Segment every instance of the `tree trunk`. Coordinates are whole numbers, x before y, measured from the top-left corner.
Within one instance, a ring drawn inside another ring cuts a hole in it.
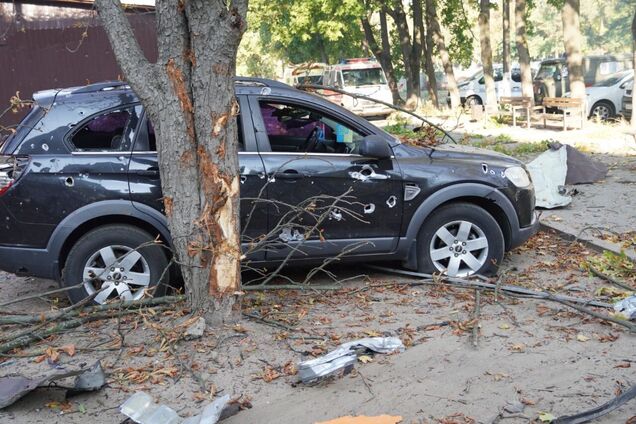
[[[480,36],[481,58],[485,83],[486,95],[485,104],[486,106],[495,105],[497,101],[496,98],[495,83],[493,77],[492,52],[490,38],[490,0],[480,0],[480,8],[478,20],[480,32]]]
[[[563,33],[565,50],[567,57],[567,61],[569,84],[569,89],[571,97],[585,99],[586,95],[583,74],[581,47],[582,36],[581,38],[579,19],[580,0],[565,0],[562,10]]]
[[[393,96],[393,101],[396,106],[402,104],[402,100],[400,96],[397,80],[391,58],[391,48],[387,20],[387,14],[385,9],[383,6],[379,13],[380,21],[380,25],[381,47],[383,55],[388,63],[387,68],[390,72],[387,75],[388,84]]]
[[[503,47],[502,49],[503,73],[504,77],[503,84],[503,91],[502,95],[507,96],[511,96],[511,64],[510,41],[510,0],[502,0],[502,22],[503,32],[502,43]]]
[[[632,22],[631,28],[632,38],[632,44],[633,64],[633,68],[636,69],[636,9],[634,15]],[[633,131],[635,139],[636,137],[636,115],[634,107],[636,106],[636,100],[635,102],[636,97],[635,93],[636,89],[636,84],[633,84],[632,89],[632,106],[631,127]]]
[[[420,98],[419,79],[419,56],[416,64],[414,61],[414,49],[409,31],[406,14],[403,8],[403,3],[399,0],[395,0],[390,4],[393,6],[387,9],[387,11],[394,21],[399,37],[399,42],[403,60],[404,66],[407,90],[406,106],[410,108],[416,108],[419,103]],[[416,70],[413,65],[416,65]]]
[[[236,116],[238,109],[234,96],[233,79],[238,45],[246,25],[247,1],[233,1],[229,7],[220,2],[164,0],[156,1],[158,60],[156,64],[148,63],[135,39],[131,28],[118,0],[96,0],[96,6],[118,62],[126,78],[141,100],[154,124],[158,142],[158,155],[165,209],[177,259],[180,263],[187,294],[193,310],[204,313],[208,323],[213,325],[238,317],[235,301],[240,281],[239,190]]]
[[[401,104],[397,82],[390,54],[390,47],[388,44],[388,32],[387,35],[387,44],[385,49],[384,39],[382,47],[379,46],[376,39],[371,25],[369,20],[369,16],[362,16],[361,21],[365,37],[366,44],[380,64],[386,76],[388,84],[392,94],[394,104],[397,105]],[[381,27],[384,20],[384,28],[386,31],[386,14],[381,12]]]
[[[422,64],[425,70],[427,78],[427,90],[430,102],[432,103],[435,108],[439,108],[439,104],[436,78],[433,60],[434,47],[432,37],[432,30],[425,31],[423,20],[420,20],[421,28],[420,28],[422,51]],[[428,21],[428,16],[426,16],[426,25],[430,28]]]
[[[447,84],[451,101],[451,108],[455,109],[461,106],[460,101],[459,90],[458,90],[451,59],[450,58],[439,23],[435,4],[435,0],[426,0],[426,13],[428,26],[427,31],[431,31],[433,41],[437,48],[447,80]]]
[[[522,96],[531,98],[533,103],[534,102],[531,67],[530,64],[530,56],[526,36],[526,23],[525,19],[526,9],[526,0],[515,0],[515,7],[516,45],[518,54],[521,74]]]

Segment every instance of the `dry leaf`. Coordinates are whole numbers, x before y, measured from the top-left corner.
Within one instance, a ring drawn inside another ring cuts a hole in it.
[[[373,361],[373,358],[370,356],[366,355],[362,355],[357,358],[360,362],[365,364]]]
[[[542,422],[551,422],[556,419],[555,418],[551,413],[545,412],[541,412],[539,415],[539,420]]]
[[[590,340],[590,338],[582,334],[578,334],[576,338],[578,342],[586,342]]]
[[[508,324],[504,323],[503,323],[499,325],[499,328],[503,330],[511,329],[510,328],[510,326]]]
[[[623,362],[614,366],[614,368],[629,368],[631,367],[631,363],[627,362]]]
[[[68,344],[70,345],[65,345],[59,348],[61,350],[71,357],[75,355],[76,351],[76,348],[74,344]]]

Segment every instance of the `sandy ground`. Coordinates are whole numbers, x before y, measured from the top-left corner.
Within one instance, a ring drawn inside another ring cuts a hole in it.
[[[184,416],[197,413],[214,392],[251,400],[252,407],[227,420],[231,423],[310,423],[349,414],[392,414],[404,416],[404,423],[435,422],[451,415],[453,422],[497,422],[525,422],[535,420],[542,411],[556,416],[580,412],[611,399],[620,390],[636,383],[635,337],[621,328],[577,313],[561,305],[544,301],[514,299],[483,293],[476,349],[473,345],[472,332],[475,304],[473,291],[438,285],[408,287],[396,283],[411,281],[352,266],[333,269],[342,278],[367,273],[334,292],[266,291],[247,294],[242,305],[244,312],[260,314],[290,329],[245,320],[238,326],[207,333],[204,338],[193,341],[173,341],[183,333],[187,312],[179,309],[154,315],[147,311],[118,320],[96,322],[51,338],[18,354],[23,355],[48,347],[75,346],[77,351],[72,357],[62,352],[57,363],[32,357],[1,359],[0,374],[18,373],[34,375],[51,370],[55,366],[71,367],[101,359],[108,374],[108,385],[98,392],[66,398],[64,389],[40,389],[0,412],[0,422],[21,423],[110,423],[124,421],[116,407],[137,390],[145,390]],[[595,253],[578,244],[571,244],[552,234],[540,233],[527,245],[507,255],[503,273],[505,282],[581,297],[591,297],[605,283],[580,271],[580,263]],[[386,356],[376,355],[371,363],[358,363],[352,374],[308,388],[296,382],[295,363],[326,352],[344,341],[379,335],[399,336],[408,347],[404,353]],[[50,288],[54,283],[0,274],[0,302]],[[66,303],[51,297],[5,308],[2,313],[43,311]],[[598,422],[623,423],[636,413],[634,400]],[[502,410],[508,403],[522,410],[513,414]]]

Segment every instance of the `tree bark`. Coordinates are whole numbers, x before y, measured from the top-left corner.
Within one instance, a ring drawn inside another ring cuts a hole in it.
[[[501,95],[510,96],[511,94],[511,64],[510,41],[510,0],[502,0],[502,25],[503,29],[502,44],[503,46],[502,51],[504,83],[503,86],[505,92]]]
[[[493,77],[492,52],[490,38],[490,0],[480,0],[480,8],[478,20],[480,32],[480,51],[485,83],[486,94],[485,105],[493,105],[497,102],[496,98],[495,83]]]
[[[531,67],[530,64],[530,57],[526,35],[526,23],[525,19],[526,9],[526,0],[515,0],[515,19],[516,35],[515,39],[519,60],[521,74],[522,96],[531,98],[533,103],[534,102]]]
[[[391,71],[387,74],[387,78],[389,85],[389,87],[392,93],[394,104],[399,105],[403,103],[399,93],[397,80],[391,58],[391,48],[387,20],[387,14],[384,5],[379,12],[380,22],[380,29],[381,47],[383,55],[388,63],[387,68]]]
[[[177,259],[180,264],[188,298],[193,310],[205,313],[206,321],[213,325],[237,318],[235,303],[240,281],[239,190],[236,116],[239,110],[234,97],[233,79],[238,45],[246,25],[247,0],[233,1],[229,7],[220,2],[164,0],[156,1],[158,62],[150,65],[144,57],[118,0],[96,0],[96,6],[118,62],[126,78],[144,105],[155,127],[158,143],[158,156],[165,210]]]
[[[632,55],[634,58],[634,69],[636,69],[636,8],[634,8],[634,17],[632,20]],[[636,130],[636,84],[632,82],[632,130]],[[635,139],[636,138],[636,134],[634,134]]]
[[[428,30],[425,30],[423,18],[420,22],[421,26],[420,30],[422,50],[422,66],[424,67],[427,78],[427,90],[430,102],[432,103],[435,108],[439,108],[439,104],[436,78],[433,60],[434,48],[432,36],[432,31]],[[426,26],[430,28],[428,21],[428,17],[426,14]]]
[[[387,12],[392,18],[395,24],[398,34],[400,47],[402,55],[404,66],[407,90],[406,106],[409,108],[415,108],[419,104],[420,96],[419,71],[419,56],[416,64],[414,60],[415,50],[409,30],[407,19],[401,0],[393,0],[391,7],[387,8]]]
[[[428,26],[427,31],[431,31],[433,41],[437,48],[447,80],[448,89],[451,100],[451,108],[455,109],[461,106],[459,92],[454,74],[453,66],[444,39],[437,16],[435,0],[426,0],[426,13]]]
[[[585,99],[586,95],[583,74],[581,46],[582,37],[580,31],[579,13],[580,9],[580,0],[565,0],[562,10],[563,33],[564,39],[564,46],[567,57],[568,74],[571,97]]]
[[[399,105],[402,101],[399,94],[398,86],[390,54],[390,46],[388,43],[388,30],[386,35],[387,41],[387,45],[384,44],[384,39],[382,39],[383,46],[378,45],[377,41],[374,34],[373,29],[370,23],[369,16],[366,15],[361,17],[361,21],[365,37],[366,44],[380,64],[386,76],[388,84],[392,94],[394,104]],[[381,28],[382,26],[382,22],[384,22],[384,29],[386,32],[386,14],[381,11],[380,16]]]

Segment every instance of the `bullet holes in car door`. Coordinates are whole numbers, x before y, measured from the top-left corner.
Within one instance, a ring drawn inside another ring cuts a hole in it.
[[[293,257],[302,257],[307,249],[319,249],[328,257],[339,253],[353,244],[360,243],[352,254],[389,250],[396,242],[400,227],[402,202],[401,177],[397,167],[360,154],[359,148],[364,137],[370,134],[345,122],[346,118],[301,103],[263,100],[251,102],[259,147],[268,177],[267,196],[271,203],[269,213],[269,232],[281,230],[281,247],[267,252],[267,259],[285,258],[291,251]],[[311,205],[311,210],[297,217],[292,225],[286,222],[281,226],[291,210],[299,205]],[[364,170],[372,170],[374,175],[385,178],[357,178]]]

